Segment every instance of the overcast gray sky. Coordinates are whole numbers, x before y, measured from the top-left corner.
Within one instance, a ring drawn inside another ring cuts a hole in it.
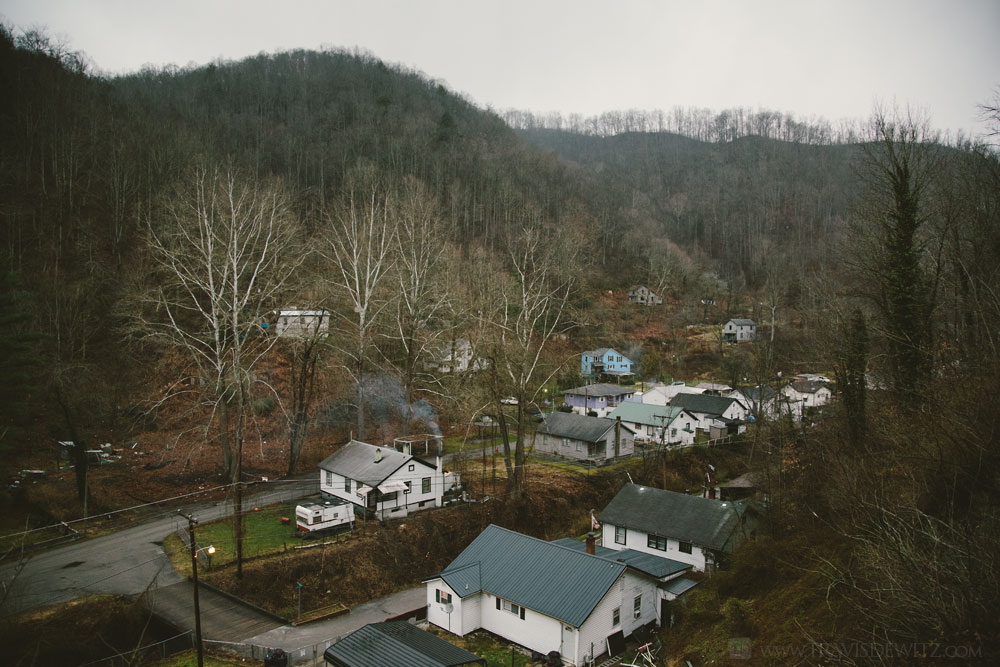
[[[1000,0],[491,0],[349,0],[264,2],[259,0],[0,0],[0,17],[15,29],[42,27],[87,54],[98,69],[112,73],[135,71],[145,64],[182,66],[294,48],[359,47],[386,61],[418,69],[484,107],[590,115],[613,109],[667,109],[694,106],[718,110],[735,106],[775,109],[806,118],[819,115],[833,122],[868,117],[876,100],[925,111],[936,128],[982,132],[976,105],[988,101],[1000,85]]]

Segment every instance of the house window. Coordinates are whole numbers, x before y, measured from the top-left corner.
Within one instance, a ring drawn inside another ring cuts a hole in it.
[[[346,477],[344,479],[344,488],[345,492],[350,493],[352,489],[352,481],[350,478]]]
[[[634,618],[638,618],[641,614],[642,599],[640,595],[635,596],[633,603],[633,610]]]
[[[431,477],[426,477],[422,479],[422,484],[421,491],[424,495],[431,492]]]
[[[497,599],[496,605],[498,610],[502,609],[504,611],[519,617],[522,621],[525,619],[525,608],[509,601],[498,598]]]
[[[648,534],[647,544],[648,548],[664,551],[667,549],[667,538],[653,534]]]
[[[583,452],[585,451],[583,442],[578,441],[576,445],[576,451],[579,452]]]
[[[571,446],[570,443],[569,439],[564,438],[562,441],[562,444],[564,448],[568,448]]]
[[[692,542],[679,542],[678,545],[679,551],[683,553],[690,554],[692,553]]]
[[[333,473],[329,471],[325,471],[325,475],[326,483],[327,486],[332,486],[333,484]]]
[[[436,603],[447,604],[452,602],[452,597],[451,593],[442,591],[440,589],[436,589]]]
[[[404,495],[410,494],[411,490],[411,481],[405,481],[404,484],[406,485],[406,489],[403,491]]]
[[[622,526],[615,526],[615,535],[614,539],[616,544],[626,544],[626,528]]]
[[[414,464],[410,464],[408,467],[408,471],[413,471],[415,470],[415,466]]]
[[[613,609],[612,617],[613,627],[618,627],[620,624],[620,607],[616,607],[618,608]]]
[[[381,497],[382,502],[388,502],[395,501],[397,498],[398,492],[394,491],[383,495]]]

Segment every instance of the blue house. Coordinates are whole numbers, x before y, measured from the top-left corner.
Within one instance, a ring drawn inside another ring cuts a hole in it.
[[[622,376],[632,375],[631,368],[632,362],[626,357],[611,348],[601,348],[582,353],[581,374],[585,376],[613,375]]]

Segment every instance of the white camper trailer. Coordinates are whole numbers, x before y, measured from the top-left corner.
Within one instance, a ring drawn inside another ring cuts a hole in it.
[[[296,520],[297,534],[301,537],[347,530],[353,528],[354,518],[354,507],[351,503],[335,504],[327,502],[320,504],[297,505],[296,510]]]

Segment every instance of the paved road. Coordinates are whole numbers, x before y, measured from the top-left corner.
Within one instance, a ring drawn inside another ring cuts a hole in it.
[[[94,593],[139,594],[154,584],[158,587],[165,587],[184,580],[173,569],[162,547],[163,540],[173,531],[187,526],[187,522],[177,515],[175,508],[165,509],[161,516],[141,525],[105,536],[75,543],[35,555],[28,560],[21,572],[15,577],[15,564],[10,563],[0,567],[0,580],[3,584],[3,591],[9,590],[0,613],[4,616],[43,606],[63,603],[81,596]],[[310,473],[307,478],[290,482],[280,481],[257,485],[247,496],[246,502],[261,505],[302,497],[318,491],[318,476]],[[205,521],[231,514],[232,506],[222,500],[185,506],[180,509]]]
[[[202,639],[232,642],[239,642],[282,625],[278,620],[203,586],[199,586],[199,604],[202,620]],[[180,630],[194,630],[193,609],[193,582],[186,580],[151,591],[148,601],[150,609],[158,616]]]
[[[281,648],[289,652],[319,643],[328,644],[369,623],[384,621],[421,608],[426,606],[426,586],[420,585],[351,608],[350,613],[342,616],[297,627],[289,625],[276,628],[245,640],[246,642],[269,648]]]
[[[4,615],[44,606],[62,603],[90,593],[138,594],[150,589],[150,607],[180,630],[193,630],[194,625],[192,584],[175,572],[162,548],[162,542],[172,531],[187,527],[187,522],[176,514],[176,509],[165,509],[161,516],[141,525],[109,535],[68,545],[32,556],[13,582],[14,564],[8,564],[0,568],[0,581],[12,591],[1,610]],[[204,587],[199,590],[203,638],[228,642],[243,642],[269,648],[281,647],[289,652],[315,648],[318,656],[333,641],[369,623],[382,621],[425,607],[426,587],[418,586],[353,607],[347,615],[298,627],[282,625],[275,619]],[[247,502],[260,505],[307,496],[317,492],[318,476],[311,475],[299,484],[273,482],[248,495]],[[205,521],[231,514],[231,505],[222,500],[188,506],[181,509]]]

